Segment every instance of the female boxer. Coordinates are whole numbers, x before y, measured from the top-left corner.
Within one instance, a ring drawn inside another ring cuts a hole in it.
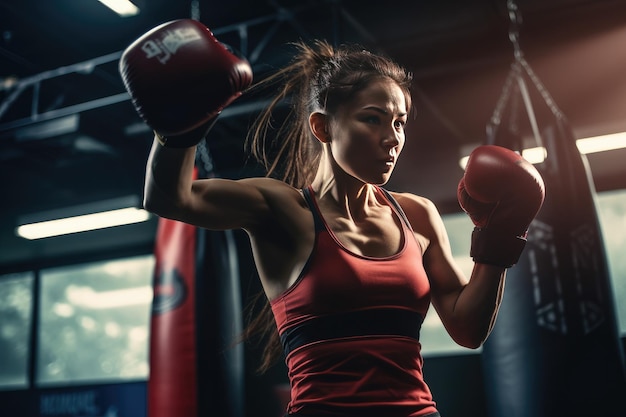
[[[293,61],[270,79],[281,85],[271,105],[261,114],[251,134],[252,150],[268,167],[267,178],[192,180],[196,146],[221,109],[241,94],[252,81],[246,62],[226,52],[207,30],[192,48],[181,47],[169,59],[167,72],[155,61],[141,64],[141,76],[128,77],[125,81],[139,112],[156,133],[147,167],[144,206],[158,215],[214,230],[243,228],[249,236],[258,273],[273,317],[275,337],[266,350],[265,366],[285,354],[291,387],[291,399],[286,413],[290,416],[438,416],[437,408],[422,373],[419,328],[431,303],[452,338],[463,347],[477,348],[486,340],[494,324],[503,293],[506,268],[514,264],[523,248],[525,231],[543,201],[543,186],[532,166],[504,148],[482,147],[473,154],[458,191],[460,202],[477,226],[472,238],[473,270],[468,280],[454,263],[444,225],[434,204],[422,196],[387,191],[385,187],[405,146],[405,128],[411,114],[410,73],[387,57],[347,45],[335,48],[323,41],[299,45]],[[292,110],[282,126],[272,126],[274,112],[281,101],[288,100]],[[169,86],[170,94],[142,88],[150,76],[149,84]],[[276,130],[273,159],[267,151],[270,129]],[[190,68],[189,62],[205,62],[210,70]],[[177,110],[183,104],[192,108],[185,114]],[[166,120],[174,111],[177,115],[171,123]],[[206,101],[196,91],[208,92]],[[139,47],[126,55],[140,54]]]

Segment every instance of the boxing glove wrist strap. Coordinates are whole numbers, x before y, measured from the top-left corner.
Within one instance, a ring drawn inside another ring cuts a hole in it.
[[[153,132],[154,134],[156,139],[157,139],[161,146],[166,146],[166,142],[167,142],[166,138],[159,134],[158,132],[154,131]]]
[[[517,263],[526,244],[526,239],[520,236],[504,235],[500,231],[483,228],[475,227],[472,233],[470,255],[474,262],[509,268]]]
[[[161,145],[165,147],[178,148],[189,148],[197,145],[206,137],[208,133],[213,127],[218,119],[219,113],[212,118],[212,119],[200,126],[188,132],[182,134],[171,136],[164,136],[156,131],[154,131],[155,136]]]
[[[194,146],[198,144],[203,138],[196,135],[182,134],[184,135],[178,135],[170,138],[162,135],[155,131],[154,132],[156,138],[162,146],[166,147],[175,148],[189,148]]]

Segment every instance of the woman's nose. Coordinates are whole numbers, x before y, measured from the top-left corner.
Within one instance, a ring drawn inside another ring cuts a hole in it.
[[[383,145],[387,147],[394,147],[399,145],[400,144],[400,140],[398,136],[398,132],[394,129],[388,129],[385,133],[383,137]]]

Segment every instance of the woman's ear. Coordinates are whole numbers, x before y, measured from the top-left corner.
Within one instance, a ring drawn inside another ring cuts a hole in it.
[[[320,142],[324,143],[328,143],[330,139],[330,136],[328,128],[328,122],[327,115],[323,113],[319,112],[314,112],[310,114],[309,121],[310,126],[311,130],[314,135]]]

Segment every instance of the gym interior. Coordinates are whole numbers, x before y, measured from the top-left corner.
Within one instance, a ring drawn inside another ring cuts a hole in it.
[[[535,165],[546,181],[546,202],[529,230],[528,245],[521,262],[509,270],[504,300],[493,334],[484,346],[472,350],[455,345],[431,308],[420,331],[425,376],[443,417],[625,417],[626,257],[626,2],[619,0],[392,0],[381,3],[358,0],[247,0],[224,2],[201,0],[133,0],[116,12],[102,0],[0,0],[0,165],[3,193],[0,228],[0,414],[9,417],[283,417],[289,397],[286,367],[280,362],[264,374],[257,373],[264,341],[237,342],[239,334],[258,310],[260,286],[245,233],[168,228],[161,219],[142,210],[143,180],[153,133],[136,113],[117,69],[122,51],[142,34],[163,23],[178,19],[197,19],[250,62],[256,82],[290,61],[293,41],[323,39],[335,44],[356,43],[385,53],[410,69],[414,76],[413,97],[414,116],[407,127],[407,144],[387,189],[427,196],[438,206],[450,237],[454,257],[468,276],[473,265],[468,253],[473,225],[457,203],[456,190],[468,154],[481,143],[512,147]],[[206,176],[237,179],[263,175],[261,168],[244,152],[247,129],[268,101],[263,94],[244,95],[221,113],[196,162]],[[119,210],[126,224],[67,226],[46,235],[42,222]],[[187,272],[161,270],[157,257],[178,250],[180,263]],[[149,388],[158,374],[167,385],[156,394]]]

